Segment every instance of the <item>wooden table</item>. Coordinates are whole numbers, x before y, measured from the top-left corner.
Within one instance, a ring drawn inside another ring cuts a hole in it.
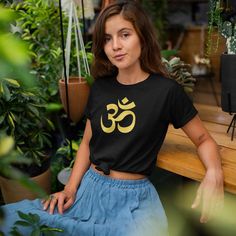
[[[170,125],[168,132],[163,145],[158,156],[157,162],[157,166],[164,169],[169,171],[198,181],[202,180],[205,173],[205,168],[200,160],[197,155],[196,149],[194,145],[181,129],[174,129],[172,125]],[[205,126],[216,141],[220,147],[220,151],[222,159],[222,164],[224,175],[225,190],[232,193],[236,194],[236,138],[231,142],[231,134],[226,133],[228,126],[232,118],[230,115],[222,111],[220,107],[199,104],[195,104],[195,107],[198,109],[200,118],[201,118]]]

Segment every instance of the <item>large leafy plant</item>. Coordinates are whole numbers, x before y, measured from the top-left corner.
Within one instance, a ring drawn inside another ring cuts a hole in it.
[[[51,147],[50,135],[49,130],[54,127],[51,122],[46,118],[45,113],[44,101],[36,89],[32,90],[32,91],[21,86],[19,82],[15,80],[7,78],[0,78],[0,122],[1,130],[5,132],[10,136],[14,137],[17,150],[25,156],[40,166],[45,158],[45,151]]]
[[[27,56],[27,52],[25,44],[18,38],[11,34],[9,34],[10,24],[16,17],[13,11],[0,5],[0,69],[0,81],[2,82],[4,78],[17,78],[18,81],[21,81],[23,88],[27,88],[31,87],[35,85],[34,81],[34,77],[29,74],[28,66],[29,62],[29,57]],[[26,187],[30,188],[33,192],[38,193],[38,196],[45,197],[45,192],[40,188],[25,175],[17,169],[12,166],[12,164],[28,164],[32,163],[32,159],[26,158],[15,149],[15,142],[14,137],[6,134],[7,130],[7,126],[3,126],[3,121],[1,119],[0,128],[0,174],[5,176],[16,180],[20,183]],[[3,115],[4,111],[0,105],[0,116],[3,120]],[[6,86],[3,88],[1,84],[0,89],[1,94],[5,90]],[[0,221],[2,220],[1,218],[4,217],[3,213],[0,208]],[[15,84],[20,82],[13,82],[15,80],[8,80]],[[9,93],[7,91],[6,97],[10,98],[9,97]],[[0,100],[3,101],[2,96]]]
[[[12,8],[18,13],[19,17],[14,28],[14,33],[19,34],[22,39],[28,43],[28,48],[31,58],[31,73],[35,75],[38,80],[41,91],[44,97],[47,101],[54,101],[58,99],[56,96],[58,91],[58,80],[61,74],[62,65],[61,58],[61,52],[60,29],[59,9],[56,1],[54,0],[43,1],[45,0],[23,0],[25,1],[13,3]]]
[[[35,182],[28,178],[28,176],[23,173],[18,169],[13,166],[15,163],[15,165],[24,164],[31,164],[32,162],[31,160],[25,157],[16,150],[15,150],[13,137],[9,136],[0,131],[0,175],[4,176],[8,178],[16,180],[22,185],[28,188],[32,191],[36,193],[39,197],[43,197],[42,198],[46,196],[46,194]]]
[[[14,147],[14,141],[13,137],[9,136],[8,136],[4,133],[0,131],[0,175],[2,175],[9,178],[14,179],[17,181],[22,185],[28,188],[33,192],[37,194],[38,196],[42,198],[46,197],[46,194],[37,184],[16,168],[13,167],[12,164],[30,164],[31,162],[29,159],[25,158],[16,151]],[[2,220],[4,220],[4,213],[2,209],[0,207],[0,225]],[[0,235],[2,235],[3,234],[0,229]]]

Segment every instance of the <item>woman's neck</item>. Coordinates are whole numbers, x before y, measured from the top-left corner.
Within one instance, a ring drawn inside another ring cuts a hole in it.
[[[147,79],[149,75],[148,73],[143,71],[131,72],[123,71],[119,71],[119,72],[116,79],[117,79],[117,81],[123,84],[127,84],[127,85],[131,84],[135,84],[143,81]]]

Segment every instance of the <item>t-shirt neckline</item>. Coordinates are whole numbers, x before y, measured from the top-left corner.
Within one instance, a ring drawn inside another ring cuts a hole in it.
[[[140,86],[148,82],[151,76],[151,75],[152,74],[148,75],[146,79],[143,80],[136,83],[130,84],[124,84],[118,81],[116,77],[115,77],[112,79],[116,82],[114,83],[121,87],[133,87]]]

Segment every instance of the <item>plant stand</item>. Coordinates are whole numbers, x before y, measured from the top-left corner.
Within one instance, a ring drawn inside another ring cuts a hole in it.
[[[232,140],[233,142],[235,128],[236,124],[236,114],[234,114],[230,124],[227,130],[227,134],[232,126],[231,142]]]

